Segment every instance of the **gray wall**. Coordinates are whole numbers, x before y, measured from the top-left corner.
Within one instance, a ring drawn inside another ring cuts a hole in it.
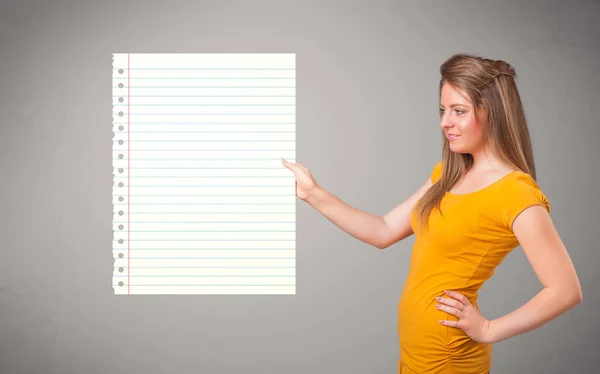
[[[494,345],[493,373],[589,373],[597,370],[600,317],[598,222],[600,69],[600,5],[598,1],[434,1],[240,1],[138,2],[4,1],[0,8],[0,152],[1,158],[0,373],[112,374],[131,373],[394,373],[397,365],[396,306],[406,275],[414,236],[381,252],[347,235],[302,201],[297,199],[297,296],[115,296],[111,287],[112,267],[111,61],[113,52],[295,52],[297,56],[297,160],[307,166],[321,185],[354,207],[382,215],[411,194],[425,179],[441,156],[437,88],[440,64],[455,52],[470,52],[510,61],[516,68],[532,135],[540,185],[552,203],[552,218],[574,262],[583,286],[584,303],[542,328]],[[516,309],[542,288],[519,246],[502,264],[480,293],[480,305],[486,318],[495,318]]]

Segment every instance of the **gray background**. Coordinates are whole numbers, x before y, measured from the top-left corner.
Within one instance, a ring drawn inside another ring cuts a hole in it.
[[[596,1],[427,1],[310,1],[79,2],[49,1],[3,1],[0,8],[0,152],[1,158],[0,373],[87,373],[395,373],[399,351],[396,333],[396,305],[407,273],[413,236],[381,252],[347,235],[301,200],[297,200],[297,296],[114,296],[112,286],[112,155],[111,74],[112,52],[292,52],[297,54],[297,159],[308,167],[322,186],[359,209],[382,215],[420,187],[441,155],[438,101],[439,64],[455,52],[469,52],[506,60],[515,66],[532,136],[539,182],[552,204],[552,218],[574,262],[583,286],[584,303],[544,327],[495,345],[492,373],[596,373],[600,316],[598,225],[600,64],[600,4]],[[483,316],[492,319],[516,309],[542,288],[520,247],[511,253],[479,294]]]

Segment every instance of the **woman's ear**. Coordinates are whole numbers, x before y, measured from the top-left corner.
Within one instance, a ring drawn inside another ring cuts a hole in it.
[[[484,99],[481,104],[477,106],[476,105],[475,114],[476,118],[480,124],[484,124],[487,121],[488,117],[488,106]]]

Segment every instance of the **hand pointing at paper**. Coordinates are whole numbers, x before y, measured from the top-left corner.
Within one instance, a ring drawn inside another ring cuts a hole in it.
[[[301,200],[307,201],[311,194],[318,186],[318,185],[312,175],[307,168],[303,166],[299,163],[293,163],[289,162],[282,158],[282,164],[294,173],[296,181],[296,194]]]
[[[282,164],[294,173],[296,181],[296,193],[297,197],[303,200],[344,231],[357,239],[381,249],[387,247],[393,238],[393,233],[388,226],[385,220],[380,216],[360,210],[346,203],[330,192],[321,187],[315,180],[307,168],[299,163],[292,163],[287,161],[282,158]]]

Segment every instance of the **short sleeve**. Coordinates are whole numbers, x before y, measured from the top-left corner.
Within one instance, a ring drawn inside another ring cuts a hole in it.
[[[527,208],[538,205],[543,206],[550,214],[550,202],[534,180],[529,175],[525,175],[514,181],[509,188],[503,191],[501,212],[501,217],[503,225],[512,232],[512,226],[516,218]]]
[[[433,184],[434,184],[440,179],[442,170],[442,161],[439,161],[434,167],[430,176],[430,178]]]

